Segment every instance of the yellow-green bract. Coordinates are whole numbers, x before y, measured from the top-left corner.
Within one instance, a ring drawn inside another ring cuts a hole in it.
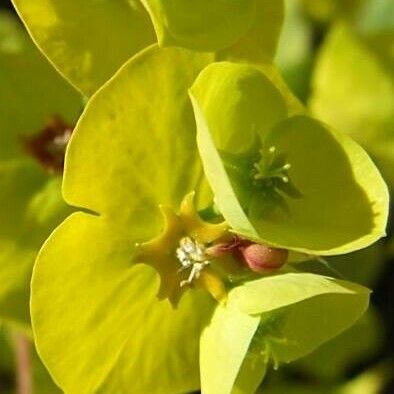
[[[195,50],[218,52],[219,57],[228,56],[255,61],[268,60],[272,58],[274,54],[283,18],[284,8],[283,1],[263,0],[237,0],[229,2],[218,0],[204,0],[197,2],[187,2],[180,0],[165,1],[161,0],[141,0],[150,13],[158,39],[159,45],[164,46],[173,45]]]
[[[307,354],[324,342],[332,338],[355,322],[368,306],[368,290],[360,286],[346,282],[311,274],[289,273],[249,282],[231,291],[227,303],[217,307],[209,325],[202,334],[200,356],[202,387],[202,392],[208,394],[222,393],[230,394],[234,384],[236,393],[254,393],[264,375],[268,360],[272,359],[276,364],[292,361]]]
[[[54,232],[41,251],[33,274],[32,295],[32,317],[37,346],[42,357],[60,387],[68,393],[93,393],[101,387],[103,393],[123,391],[161,393],[187,392],[199,388],[198,341],[203,322],[211,313],[213,302],[208,294],[195,290],[187,293],[175,311],[168,300],[157,300],[158,277],[149,266],[133,264],[135,243],[149,240],[161,232],[162,222],[159,203],[177,210],[185,194],[196,189],[198,202],[203,199],[201,187],[202,171],[195,142],[195,125],[187,91],[201,69],[212,60],[212,56],[168,48],[163,50],[153,47],[135,57],[121,69],[117,75],[92,98],[80,120],[67,152],[63,192],[68,203],[95,211],[98,215],[79,212],[72,215]]]
[[[269,61],[273,58],[282,23],[284,8],[282,0],[239,0],[228,2],[214,0],[194,2],[187,1],[115,0],[85,0],[78,2],[63,0],[13,0],[14,5],[36,43],[55,66],[70,82],[86,95],[90,96],[105,82],[131,57],[156,41],[155,28],[159,44],[163,46],[172,45],[216,53],[218,59],[239,59],[257,62]],[[150,12],[151,20],[146,9]]]
[[[113,75],[121,65],[137,52],[155,41],[153,29],[147,13],[138,1],[107,1],[84,0],[76,2],[65,0],[14,0],[14,4],[21,17],[35,41],[62,74],[86,95],[90,95]]]
[[[247,65],[224,62],[208,66],[200,75],[190,91],[198,127],[197,140],[206,175],[215,195],[215,201],[224,217],[236,233],[258,241],[311,254],[328,255],[345,253],[365,247],[384,236],[388,212],[388,190],[379,172],[364,150],[347,136],[333,130],[294,107],[288,96],[275,81],[270,70]]]

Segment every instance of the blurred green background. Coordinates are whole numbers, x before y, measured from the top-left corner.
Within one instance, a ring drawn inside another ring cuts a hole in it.
[[[309,108],[312,114],[336,128],[352,136],[368,151],[380,169],[390,188],[394,191],[394,116],[393,112],[394,48],[394,0],[287,0],[287,14],[276,61],[286,80],[296,94]],[[307,263],[310,270],[336,276],[338,271],[345,278],[373,288],[371,309],[358,324],[311,355],[298,362],[269,373],[261,389],[261,393],[282,394],[336,393],[341,394],[394,394],[394,250],[393,221],[391,217],[386,238],[368,249],[328,260],[333,270],[315,263]],[[16,389],[15,364],[15,345],[19,330],[0,320],[0,394],[13,393]],[[31,348],[35,383],[35,394],[58,392]],[[16,15],[9,1],[3,0],[0,4],[0,12]]]

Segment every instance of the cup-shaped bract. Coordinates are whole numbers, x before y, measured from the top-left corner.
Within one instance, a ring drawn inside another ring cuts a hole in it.
[[[190,391],[199,388],[198,343],[202,325],[211,312],[214,301],[208,293],[195,289],[188,290],[175,309],[167,299],[160,301],[157,297],[159,282],[157,272],[136,258],[136,242],[143,243],[160,235],[163,227],[160,204],[177,211],[185,195],[195,189],[197,205],[202,208],[203,195],[200,186],[203,175],[195,140],[195,122],[187,91],[202,68],[212,61],[212,55],[195,53],[176,48],[159,49],[152,46],[126,63],[114,77],[91,98],[78,124],[67,151],[63,192],[69,204],[90,210],[73,214],[53,233],[40,252],[35,268],[32,285],[32,318],[37,346],[43,359],[59,386],[68,393],[125,392],[173,393]],[[176,251],[168,244],[163,253],[176,257]],[[181,268],[180,262],[175,262],[174,271]]]
[[[226,48],[237,41],[240,37],[246,33],[254,18],[256,4],[256,0],[237,0],[229,2],[225,2],[218,0],[205,0],[197,2],[187,2],[180,0],[165,1],[161,0],[143,0],[143,3],[150,13],[158,36],[159,45],[170,45],[181,46],[193,49],[209,51],[215,51]]]
[[[271,75],[269,69],[263,69],[252,66],[224,62],[208,66],[199,76],[191,90],[198,131],[197,140],[206,175],[215,195],[216,204],[233,231],[247,238],[275,246],[312,254],[328,255],[345,253],[368,246],[384,235],[388,211],[388,195],[387,188],[374,164],[361,147],[348,137],[330,129],[324,124],[302,113]]]
[[[94,92],[116,72],[121,65],[140,50],[151,44],[155,41],[154,32],[148,14],[138,0],[122,1],[104,1],[86,0],[77,2],[65,0],[14,0],[14,5],[36,43],[60,72],[76,87],[88,97]]]
[[[226,304],[218,306],[209,324],[204,330],[201,339],[200,360],[202,392],[209,394],[219,393],[226,394],[237,392],[250,394],[254,393],[263,378],[268,364],[272,361],[277,365],[282,362],[287,363],[303,356],[311,352],[323,343],[334,337],[352,325],[364,312],[368,305],[369,289],[347,282],[313,274],[289,273],[249,282],[230,291]]]
[[[30,326],[29,307],[29,291],[32,268],[37,253],[42,243],[54,228],[68,214],[69,209],[64,203],[61,196],[61,180],[58,175],[50,174],[33,158],[26,152],[24,141],[42,130],[54,115],[60,116],[68,122],[73,122],[79,114],[81,104],[80,97],[52,68],[34,46],[16,19],[8,14],[0,13],[0,209],[0,283],[0,321],[6,321],[28,330]]]
[[[201,51],[219,52],[219,56],[228,56],[257,61],[272,59],[275,52],[276,46],[283,20],[284,6],[282,0],[237,0],[233,1],[209,0],[203,0],[196,2],[187,2],[180,0],[141,0],[150,13],[158,39],[159,45],[164,46],[173,45]]]

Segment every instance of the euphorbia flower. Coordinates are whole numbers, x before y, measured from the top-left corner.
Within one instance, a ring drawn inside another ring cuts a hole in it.
[[[29,289],[33,263],[40,247],[48,235],[66,216],[71,210],[62,202],[60,168],[64,149],[57,151],[56,160],[47,159],[45,164],[36,156],[32,155],[26,150],[25,142],[35,140],[35,150],[44,148],[54,136],[47,135],[46,141],[36,141],[37,137],[50,125],[56,115],[61,122],[74,123],[80,111],[81,103],[79,95],[55,72],[35,47],[26,33],[14,17],[0,12],[0,123],[0,290],[0,322],[10,323],[26,330],[30,328],[29,303]],[[47,170],[50,165],[57,167],[56,175]]]
[[[239,260],[231,258],[221,262],[211,251],[232,241],[235,228],[228,228],[219,213],[203,220],[211,210],[213,196],[205,180],[195,141],[196,131],[192,108],[187,92],[201,70],[213,60],[213,55],[195,53],[177,48],[160,49],[151,47],[129,61],[90,101],[78,124],[67,151],[63,193],[68,203],[84,209],[72,215],[51,235],[40,252],[34,272],[32,286],[32,311],[33,327],[39,352],[60,387],[67,393],[181,393],[197,389],[202,385],[204,394],[229,394],[234,385],[245,386],[247,393],[261,379],[268,360],[289,361],[307,353],[354,322],[367,307],[369,290],[342,281],[310,274],[288,273],[277,271],[278,275],[262,278],[248,269],[251,277],[233,281]],[[249,354],[255,354],[258,366],[249,382],[244,380],[243,370],[251,371]],[[301,330],[299,322],[303,313],[311,323],[313,335],[308,336],[309,328]],[[201,380],[200,384],[199,341],[204,328],[201,344]],[[345,313],[339,317],[334,316],[339,304]],[[321,324],[321,316],[327,317],[327,324]],[[193,205],[190,192],[196,193]]]
[[[135,260],[148,264],[154,267],[160,276],[160,285],[159,298],[167,298],[176,305],[186,287],[196,284],[208,290],[217,300],[221,300],[225,295],[225,290],[220,278],[209,266],[211,261],[216,256],[210,256],[206,251],[215,241],[226,236],[227,226],[225,222],[216,224],[203,221],[199,216],[194,206],[193,199],[193,194],[188,194],[183,200],[178,214],[170,208],[161,207],[165,222],[165,226],[162,234],[150,241],[137,245]]]
[[[330,128],[323,123],[310,117],[302,107],[296,106],[270,69],[241,64],[223,62],[210,65],[200,74],[191,90],[191,95],[198,125],[197,139],[206,175],[215,195],[215,201],[222,214],[235,232],[257,242],[316,255],[329,255],[342,254],[366,247],[385,235],[388,212],[388,189],[378,170],[364,150],[350,138]]]
[[[210,65],[201,73],[190,91],[197,122],[197,140],[206,175],[213,190],[217,207],[228,222],[232,232],[258,243],[313,254],[330,255],[352,251],[369,245],[385,234],[388,209],[388,197],[387,188],[378,171],[364,151],[350,139],[309,116],[303,108],[295,103],[277,79],[271,68],[223,62]],[[288,296],[294,300],[306,294],[310,285],[318,292],[324,288],[326,279],[305,275],[284,274],[249,282],[229,292],[227,303],[216,308],[214,316],[202,335],[200,355],[204,393],[229,392],[233,384],[248,392],[254,392],[267,365],[267,358],[273,359],[275,363],[288,362],[307,353],[310,345],[314,346],[345,322],[334,311],[336,302],[317,298],[273,312],[274,304]],[[343,298],[337,305],[353,315],[362,304],[356,295],[352,306]],[[239,360],[226,370],[216,367],[229,359]],[[213,345],[222,351],[212,357]],[[314,334],[302,338],[302,329]],[[252,309],[242,307],[243,302],[254,305]],[[230,327],[237,334],[224,334]],[[269,306],[270,313],[260,306],[265,304]],[[252,315],[236,315],[240,310]],[[262,257],[260,253],[252,253],[252,263],[256,255]],[[341,283],[342,290],[350,285]],[[296,320],[302,321],[297,329]],[[323,314],[328,319],[322,323]],[[261,245],[252,248],[259,251]],[[294,284],[300,279],[300,287]]]
[[[107,392],[139,392],[160,393],[187,392],[199,387],[198,350],[199,333],[217,301],[208,292],[197,287],[193,277],[191,284],[181,287],[181,282],[188,279],[191,270],[179,272],[183,265],[176,252],[185,237],[195,237],[194,231],[177,231],[188,226],[178,226],[182,202],[189,193],[195,191],[195,208],[200,211],[211,201],[211,195],[203,176],[195,141],[195,125],[187,91],[202,68],[211,61],[212,56],[207,54],[196,55],[182,50],[150,48],[127,63],[112,80],[91,99],[72,136],[66,158],[63,193],[69,204],[84,208],[84,212],[74,213],[54,232],[39,255],[32,285],[32,313],[33,327],[41,356],[62,390],[70,393]],[[168,242],[159,256],[170,257],[162,264],[148,255],[148,243],[166,233],[160,205],[177,223],[173,242]],[[183,293],[175,309],[168,298],[168,292],[162,292],[163,300],[158,299],[160,280],[162,288],[177,289]],[[178,280],[174,287],[168,285],[173,278]],[[157,269],[161,266],[164,270],[160,279]],[[219,225],[219,235],[224,229]]]

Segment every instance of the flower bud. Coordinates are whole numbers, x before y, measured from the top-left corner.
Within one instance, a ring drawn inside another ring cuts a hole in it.
[[[239,249],[246,263],[251,270],[255,272],[262,273],[269,271],[275,270],[280,268],[286,263],[288,256],[288,250],[282,249],[278,249],[259,244],[252,243]]]

